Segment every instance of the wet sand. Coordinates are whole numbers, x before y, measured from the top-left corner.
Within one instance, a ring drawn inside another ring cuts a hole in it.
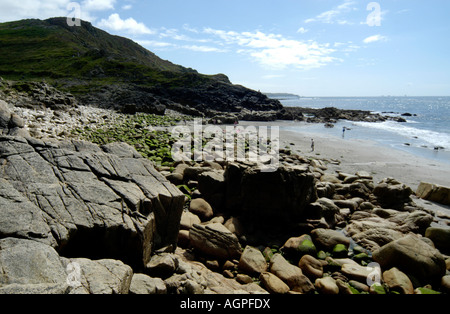
[[[449,164],[444,163],[414,155],[407,152],[383,146],[377,143],[372,141],[349,139],[344,139],[336,137],[329,137],[318,134],[305,132],[301,133],[297,132],[280,130],[280,148],[290,147],[293,152],[306,157],[312,157],[323,159],[339,161],[339,165],[330,162],[327,172],[340,171],[347,173],[354,174],[359,171],[365,171],[369,173],[374,177],[374,181],[378,182],[387,177],[392,177],[409,186],[415,191],[421,182],[426,182],[449,186],[450,184],[450,168]],[[280,121],[272,122],[248,122],[244,121],[239,124],[244,127],[249,125],[256,126],[281,126],[289,125],[289,122]],[[315,145],[315,151],[311,152],[311,139],[314,139]]]

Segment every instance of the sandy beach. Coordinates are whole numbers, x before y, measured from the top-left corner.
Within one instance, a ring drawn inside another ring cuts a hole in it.
[[[421,182],[426,182],[448,186],[450,185],[450,164],[418,156],[408,152],[384,146],[374,141],[355,139],[346,139],[336,136],[328,136],[324,134],[307,132],[309,128],[305,128],[305,132],[298,132],[283,130],[283,127],[292,127],[292,121],[259,122],[241,121],[239,125],[244,127],[251,126],[280,126],[280,148],[289,147],[293,152],[302,156],[322,159],[339,161],[339,165],[328,163],[328,172],[340,171],[352,174],[363,170],[370,173],[374,177],[374,181],[378,182],[387,177],[392,177],[408,185],[415,191]],[[74,116],[67,112],[60,112],[56,119],[52,110],[43,112],[29,109],[15,108],[15,112],[25,119],[25,125],[35,134],[37,129],[42,136],[48,135],[52,138],[59,138],[59,135],[67,133],[76,128],[82,128],[87,125],[94,127],[95,123],[99,125],[118,119],[121,115],[109,110],[80,106],[78,115]],[[311,139],[315,140],[315,151],[311,152]],[[105,121],[105,117],[110,120]]]
[[[392,177],[408,185],[415,191],[421,182],[426,182],[448,186],[450,182],[450,165],[414,155],[407,152],[383,146],[373,141],[369,141],[331,137],[313,133],[302,133],[287,131],[280,129],[280,148],[290,147],[293,152],[306,157],[313,157],[321,159],[334,160],[339,161],[339,166],[332,163],[328,165],[328,172],[338,171],[353,174],[359,171],[365,171],[370,173],[374,177],[374,181],[378,182],[387,177]],[[240,126],[269,126],[273,125],[282,127],[288,123],[283,121],[269,122],[251,122],[241,121]],[[315,151],[311,152],[311,139],[315,140]]]

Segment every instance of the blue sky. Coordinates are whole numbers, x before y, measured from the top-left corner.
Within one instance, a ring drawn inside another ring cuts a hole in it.
[[[207,74],[225,73],[233,83],[265,92],[279,92],[292,93],[304,96],[369,96],[392,95],[429,96],[450,96],[450,0],[381,0],[377,1],[353,0],[152,0],[81,0],[77,3],[82,18],[113,34],[131,38],[162,58]],[[68,7],[70,0],[24,0],[19,2],[0,0],[0,22],[28,18],[43,18],[72,15],[79,12]]]

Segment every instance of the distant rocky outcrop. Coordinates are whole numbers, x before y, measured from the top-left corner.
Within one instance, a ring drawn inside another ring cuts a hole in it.
[[[377,122],[386,121],[388,118],[382,115],[368,111],[360,110],[352,110],[340,109],[332,107],[328,107],[319,109],[299,107],[285,107],[285,116],[291,117],[298,120],[303,120],[310,123],[335,123],[339,120],[358,121],[373,122]]]
[[[27,82],[17,81],[7,81],[0,78],[0,92],[1,98],[7,100],[12,105],[16,107],[28,108],[32,109],[41,110],[46,108],[51,109],[56,111],[61,110],[67,110],[77,106],[77,101],[73,95],[69,93],[61,91],[45,82],[31,81]]]
[[[59,17],[45,20],[32,19],[5,23],[0,23],[0,35],[4,44],[0,47],[0,76],[16,81],[18,86],[22,84],[26,92],[35,92],[34,83],[45,81],[48,86],[56,87],[64,93],[69,93],[76,98],[58,97],[47,98],[46,89],[41,89],[37,98],[48,106],[56,107],[62,104],[71,105],[75,99],[81,104],[114,109],[128,113],[140,112],[162,114],[168,109],[208,117],[213,117],[216,112],[239,113],[244,110],[255,112],[279,111],[283,108],[278,100],[271,99],[259,92],[234,84],[223,74],[205,75],[163,59],[129,39],[111,35],[82,20],[79,27],[70,27],[67,23],[67,18]],[[35,32],[40,36],[28,36]]]
[[[202,74],[193,69],[174,64],[161,58],[129,39],[111,35],[82,20],[79,27],[70,27],[67,23],[67,18],[59,17],[45,20],[31,19],[4,23],[0,23],[0,34],[3,43],[0,47],[0,76],[15,81],[13,85],[18,91],[27,93],[34,101],[26,102],[28,106],[43,106],[54,109],[76,104],[91,105],[132,114],[138,112],[151,113],[163,115],[167,109],[175,110],[181,113],[234,123],[237,120],[259,121],[292,120],[331,123],[340,119],[355,121],[383,121],[384,117],[363,111],[353,110],[341,110],[334,108],[315,109],[301,108],[284,108],[279,100],[271,98],[257,91],[232,83],[225,74],[207,75]],[[41,36],[29,36],[30,33],[37,33]]]

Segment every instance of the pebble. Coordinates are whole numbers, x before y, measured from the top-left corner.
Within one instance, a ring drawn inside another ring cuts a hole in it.
[[[334,295],[339,294],[339,288],[337,285],[335,280],[331,277],[323,277],[325,278],[320,278],[315,281],[315,286],[318,291],[324,294],[331,295],[329,294]]]
[[[312,256],[308,255],[304,255],[300,260],[299,263],[299,267],[306,276],[311,279],[314,280],[323,276],[323,263]]]

